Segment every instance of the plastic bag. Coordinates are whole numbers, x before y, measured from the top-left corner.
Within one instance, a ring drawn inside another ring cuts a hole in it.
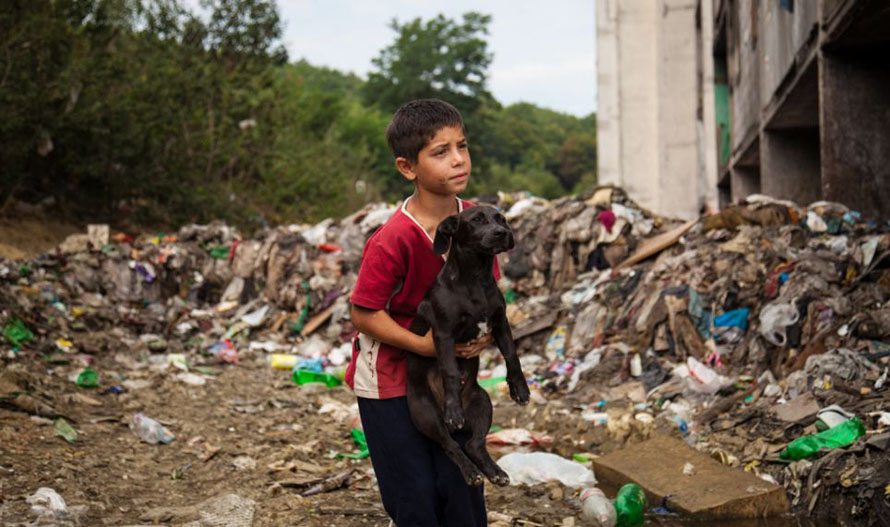
[[[592,487],[597,483],[593,472],[582,465],[550,453],[536,452],[534,453],[514,453],[508,454],[499,460],[498,465],[509,475],[512,485],[525,484],[532,485],[553,480],[558,480],[565,486],[575,488]]]
[[[519,428],[511,428],[489,433],[486,438],[487,444],[514,445],[534,445],[549,444],[553,442],[552,438],[546,435]]]
[[[41,487],[32,495],[27,498],[27,502],[31,505],[31,512],[40,516],[48,514],[55,516],[65,516],[68,512],[68,508],[65,501],[55,490],[45,487]]]
[[[175,436],[168,430],[158,422],[140,413],[136,413],[131,419],[130,426],[136,436],[146,443],[153,444],[161,443],[168,444],[175,440]]]
[[[799,314],[797,308],[792,304],[772,304],[763,308],[760,314],[760,332],[766,340],[777,346],[784,346],[787,340],[785,328],[796,323],[799,321]]]

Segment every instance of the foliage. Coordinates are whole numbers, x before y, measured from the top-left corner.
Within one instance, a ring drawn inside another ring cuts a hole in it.
[[[13,198],[34,202],[51,196],[63,212],[92,221],[162,225],[222,218],[245,226],[345,216],[369,200],[397,200],[411,192],[410,184],[396,174],[383,135],[391,111],[410,98],[434,96],[453,102],[465,115],[474,163],[473,192],[524,189],[552,197],[595,182],[595,136],[593,116],[581,119],[525,104],[501,107],[486,90],[486,77],[491,58],[484,38],[491,17],[469,12],[460,23],[440,16],[428,21],[392,22],[397,38],[374,62],[377,69],[368,80],[300,60],[289,63],[281,41],[281,23],[274,0],[201,0],[202,13],[190,12],[181,0],[11,0],[0,4],[0,195],[0,209]]]
[[[367,102],[378,103],[386,113],[392,113],[405,102],[413,99],[431,97],[448,100],[465,114],[473,114],[484,101],[492,99],[486,89],[487,69],[492,59],[483,36],[487,34],[491,16],[470,12],[463,15],[462,24],[441,15],[425,22],[420,17],[401,25],[397,20],[392,20],[390,26],[397,34],[395,42],[381,51],[371,62],[378,69],[370,74],[364,89]]]

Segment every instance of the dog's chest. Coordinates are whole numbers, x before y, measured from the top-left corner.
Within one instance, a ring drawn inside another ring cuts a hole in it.
[[[476,338],[485,336],[491,333],[491,328],[489,323],[487,320],[483,320],[476,323],[479,331]]]
[[[462,312],[460,316],[460,322],[458,325],[460,335],[459,342],[463,342],[484,336],[492,333],[491,314],[491,310],[486,298],[470,294],[465,297],[462,303]]]

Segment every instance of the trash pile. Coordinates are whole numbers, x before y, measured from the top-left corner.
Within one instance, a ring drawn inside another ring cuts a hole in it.
[[[527,252],[502,264],[515,292],[510,316],[515,332],[527,339],[520,343],[524,361],[536,365],[536,380],[544,397],[568,400],[592,425],[606,427],[612,439],[646,438],[655,430],[674,434],[727,465],[741,468],[784,486],[796,511],[837,514],[835,508],[842,504],[846,520],[868,523],[890,514],[890,392],[886,388],[890,355],[890,234],[889,224],[863,221],[858,213],[836,203],[818,202],[805,208],[763,196],[750,196],[746,202],[640,242],[636,249],[620,250],[630,257],[609,260],[608,255],[617,249],[601,236],[606,226],[601,214],[596,222],[587,217],[571,229],[576,241],[563,229],[589,212],[572,212],[560,223],[560,203],[550,203],[511,220],[526,232],[535,233],[535,220],[555,247],[549,275],[526,266]],[[601,267],[594,265],[597,251],[608,256]],[[630,219],[621,232],[635,234]],[[649,219],[641,219],[642,234],[650,228]],[[638,252],[653,258],[636,264]],[[560,282],[568,285],[563,288],[546,288]],[[540,357],[529,362],[530,352]]]
[[[886,389],[890,353],[890,227],[866,220],[840,204],[821,202],[805,207],[760,196],[689,223],[666,220],[638,207],[620,188],[602,187],[586,194],[548,201],[525,194],[498,195],[497,202],[515,231],[516,248],[501,257],[503,290],[514,335],[536,404],[561,400],[582,425],[581,438],[603,432],[610,442],[587,441],[583,448],[598,455],[659,432],[671,434],[729,466],[738,467],[784,487],[797,512],[824,513],[841,504],[849,517],[863,521],[890,516],[890,392]],[[139,388],[140,379],[107,378],[93,367],[97,355],[112,354],[119,363],[147,362],[151,369],[170,372],[185,385],[200,386],[209,381],[207,366],[238,367],[244,360],[265,360],[270,368],[288,371],[296,384],[339,385],[351,354],[348,298],[356,277],[365,239],[397,209],[391,204],[371,204],[343,220],[265,229],[248,238],[225,224],[188,225],[173,233],[132,237],[98,225],[68,239],[55,251],[26,262],[0,261],[0,317],[3,361],[9,364],[34,356],[56,366],[75,385],[120,392]],[[499,401],[506,401],[505,368],[495,349],[483,353],[479,382]],[[47,417],[58,418],[45,401],[1,383],[0,404]],[[146,442],[168,444],[174,436],[147,415],[130,415],[129,427]],[[522,429],[492,436],[490,444],[522,444],[552,450],[554,439]],[[76,440],[76,431],[57,422],[59,436]],[[352,435],[361,447],[360,424],[355,424]]]

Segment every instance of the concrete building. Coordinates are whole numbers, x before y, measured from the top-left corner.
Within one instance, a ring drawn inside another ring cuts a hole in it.
[[[687,218],[697,217],[703,205],[716,205],[716,163],[714,142],[713,119],[713,103],[706,109],[702,103],[703,90],[712,88],[702,85],[702,76],[709,73],[699,71],[702,37],[697,22],[697,0],[597,0],[598,107],[597,112],[598,159],[598,179],[600,183],[620,185],[641,205],[661,214]]]
[[[717,106],[728,108],[728,139],[720,144],[718,173],[721,203],[729,203],[757,192],[806,204],[821,199],[840,202],[873,218],[890,218],[890,54],[890,3],[883,0],[714,0],[714,67],[727,71],[725,100],[717,99]]]
[[[877,0],[597,0],[599,179],[624,186],[637,201],[659,213],[688,217],[704,205],[732,203],[756,192],[805,204],[821,199],[841,202],[871,218],[890,218],[890,59],[890,1]]]

